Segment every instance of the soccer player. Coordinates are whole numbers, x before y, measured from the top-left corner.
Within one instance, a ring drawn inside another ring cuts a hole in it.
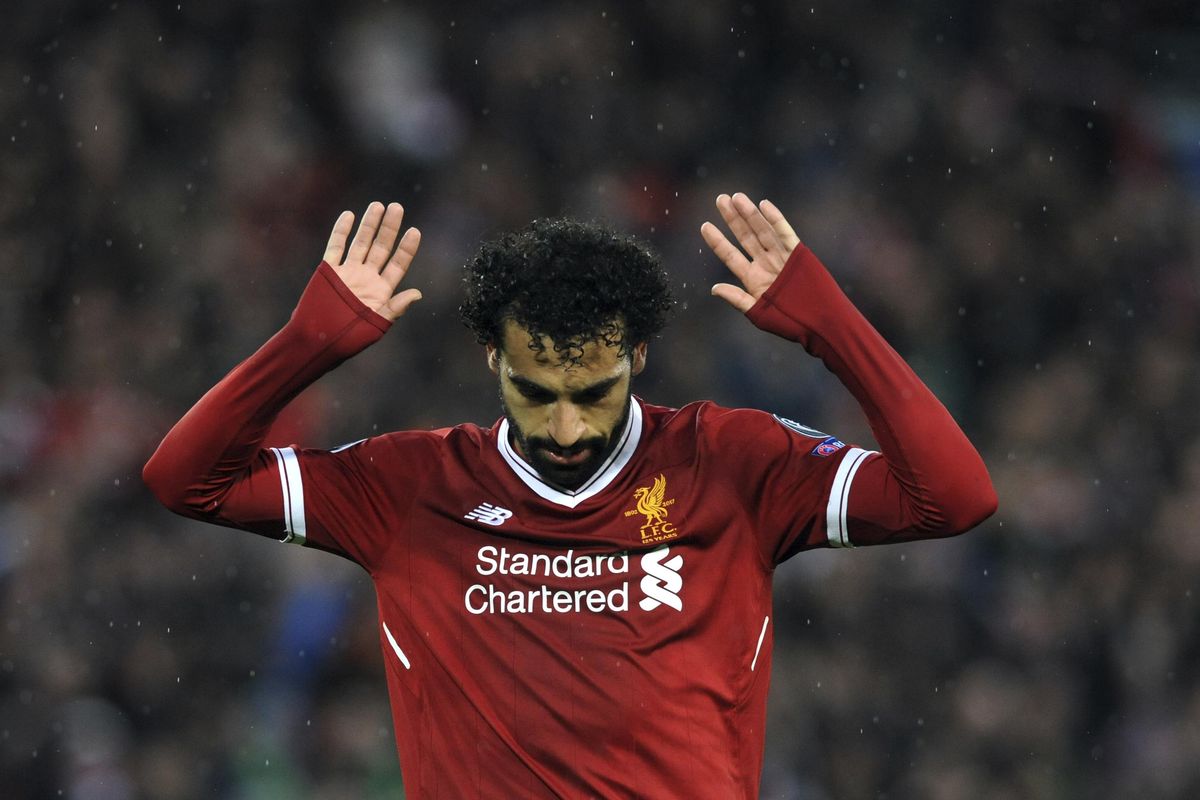
[[[167,435],[143,473],[161,502],[177,513],[340,554],[366,568],[376,585],[381,642],[406,793],[410,798],[757,798],[772,650],[772,575],[777,564],[804,550],[954,536],[992,514],[997,499],[979,455],[941,404],[860,314],[773,204],[739,194],[718,196],[716,206],[741,248],[708,222],[701,236],[737,279],[711,290],[764,331],[792,340],[825,363],[859,401],[883,452],[868,451],[773,414],[696,402],[680,409],[652,405],[631,393],[672,301],[657,259],[635,240],[592,224],[544,220],[485,245],[468,266],[462,315],[485,349],[487,364],[498,377],[503,415],[495,425],[390,433],[330,451],[260,445],[274,417],[304,387],[376,341],[421,297],[418,289],[398,289],[419,247],[418,230],[401,231],[401,206],[370,204],[347,250],[355,216],[344,211],[334,226],[324,258],[284,328],[205,395]]]

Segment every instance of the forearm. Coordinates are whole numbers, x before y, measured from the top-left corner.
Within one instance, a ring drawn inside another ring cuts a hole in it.
[[[947,410],[901,358],[856,309],[816,257],[800,244],[771,287],[747,314],[758,327],[802,344],[842,381],[862,407],[882,451],[883,463],[866,462],[855,481],[849,510],[859,519],[852,538],[859,543],[953,535],[972,528],[996,510],[996,496],[982,459]]]
[[[381,337],[391,323],[359,303],[325,262],[314,273],[289,322],[256,353],[241,363],[199,400],[169,432],[143,470],[143,478],[157,498],[172,511],[202,519],[217,515],[224,496],[248,471],[275,416],[305,387]]]

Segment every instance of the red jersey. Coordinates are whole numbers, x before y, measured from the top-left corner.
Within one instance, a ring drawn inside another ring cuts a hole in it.
[[[302,387],[381,336],[389,325],[355,299],[326,264],[320,267],[287,327],[209,392],[170,433],[145,470],[147,481],[166,504],[181,513],[342,554],[366,568],[376,585],[382,646],[406,794],[413,798],[754,798],[758,794],[772,648],[771,578],[776,564],[807,548],[942,536],[968,529],[992,511],[996,501],[980,458],[939,403],[852,307],[812,254],[800,246],[777,282],[748,315],[759,326],[801,342],[840,376],[862,403],[884,451],[881,456],[771,414],[698,403],[674,410],[634,400],[614,451],[587,483],[570,493],[545,483],[511,446],[506,423],[382,435],[331,451],[259,447],[274,414]]]

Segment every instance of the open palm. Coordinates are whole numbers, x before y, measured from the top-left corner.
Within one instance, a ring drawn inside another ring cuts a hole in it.
[[[755,204],[746,194],[738,192],[731,197],[725,193],[718,196],[716,205],[723,218],[741,245],[741,249],[730,242],[723,232],[709,221],[701,225],[701,233],[706,243],[740,281],[742,286],[720,282],[712,287],[712,294],[726,301],[743,313],[749,310],[770,286],[782,270],[792,252],[801,241],[778,208],[767,199]]]
[[[397,290],[412,262],[420,244],[420,231],[411,227],[400,237],[400,231],[405,209],[398,203],[391,203],[385,208],[381,202],[371,202],[364,215],[347,253],[346,245],[356,217],[351,211],[343,211],[335,223],[323,257],[354,295],[365,305],[389,320],[395,320],[423,295],[416,289]]]

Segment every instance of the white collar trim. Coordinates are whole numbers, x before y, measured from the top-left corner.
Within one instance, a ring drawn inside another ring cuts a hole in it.
[[[514,450],[509,440],[509,424],[507,419],[502,420],[497,437],[498,448],[503,458],[522,481],[541,498],[562,506],[572,509],[605,489],[630,461],[639,444],[643,425],[643,415],[638,401],[631,397],[631,408],[618,445],[588,481],[575,490],[566,491],[553,486],[542,479],[534,467],[529,464]]]

